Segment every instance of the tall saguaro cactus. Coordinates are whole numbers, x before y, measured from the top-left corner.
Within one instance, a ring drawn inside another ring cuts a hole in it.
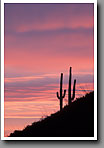
[[[71,98],[71,81],[72,75],[71,70],[72,72],[72,67],[70,67],[69,76],[69,80],[68,93],[68,105],[71,104],[71,101],[74,100],[75,96],[75,91],[76,79],[74,80],[73,91],[73,96]]]
[[[57,95],[57,97],[60,101],[60,110],[62,110],[63,102],[63,98],[65,97],[66,91],[67,90],[64,90],[64,94],[62,94],[62,90],[63,80],[63,73],[61,73],[60,84],[60,96],[58,92],[56,93]]]
[[[70,67],[69,76],[69,80],[68,93],[68,106],[71,102],[71,73],[72,67]]]

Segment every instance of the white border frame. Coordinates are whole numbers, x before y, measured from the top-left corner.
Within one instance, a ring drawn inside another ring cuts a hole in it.
[[[45,1],[39,0],[1,0],[1,140],[97,140],[97,0],[43,0]],[[94,3],[94,137],[4,137],[4,4],[7,3]]]

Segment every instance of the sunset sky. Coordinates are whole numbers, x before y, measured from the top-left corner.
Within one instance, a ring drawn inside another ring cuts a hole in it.
[[[73,79],[76,78],[77,84],[76,97],[78,97],[84,93],[84,92],[80,90],[84,89],[89,91],[93,90],[94,62],[94,37],[93,33],[94,25],[94,11],[93,4],[5,4],[5,50],[4,48],[5,56],[4,60],[5,64],[5,119],[11,119],[14,123],[13,119],[18,118],[18,124],[20,118],[34,118],[38,119],[45,115],[52,113],[59,109],[59,104],[58,100],[56,96],[56,92],[59,91],[59,87],[60,73],[63,72],[64,74],[64,84],[63,89],[67,89],[68,79],[68,73],[70,66],[72,67]],[[5,130],[10,130],[10,122],[7,120],[5,120]],[[65,98],[67,100],[67,94]]]

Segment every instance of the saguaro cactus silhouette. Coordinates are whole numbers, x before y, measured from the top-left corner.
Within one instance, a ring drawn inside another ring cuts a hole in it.
[[[71,80],[72,74],[71,73],[72,67],[70,67],[69,76],[69,80],[68,93],[68,106],[70,104],[73,99],[74,101],[75,95],[75,91],[76,79],[74,80],[73,91],[73,96],[71,98]]]
[[[67,90],[64,90],[64,94],[62,96],[62,91],[63,79],[63,73],[61,73],[60,84],[60,97],[58,92],[55,94],[57,94],[57,98],[60,100],[60,110],[62,110],[63,102],[63,98],[65,97],[66,91]]]

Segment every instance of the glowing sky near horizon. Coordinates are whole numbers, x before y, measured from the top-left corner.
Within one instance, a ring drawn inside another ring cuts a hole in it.
[[[59,109],[59,103],[56,97],[56,91],[59,91],[59,85],[60,73],[63,72],[64,74],[64,89],[67,89],[69,67],[72,66],[73,79],[76,78],[77,80],[77,84],[76,97],[83,95],[85,92],[80,90],[83,89],[90,91],[94,89],[93,85],[94,69],[94,37],[93,33],[94,25],[94,8],[93,4],[5,4],[5,50],[4,48],[5,55],[4,59],[5,65],[5,118],[37,118],[39,119],[42,115],[46,115],[56,111]],[[66,95],[64,103],[65,105],[67,102],[67,95]],[[6,131],[8,122],[6,120],[5,125]]]

